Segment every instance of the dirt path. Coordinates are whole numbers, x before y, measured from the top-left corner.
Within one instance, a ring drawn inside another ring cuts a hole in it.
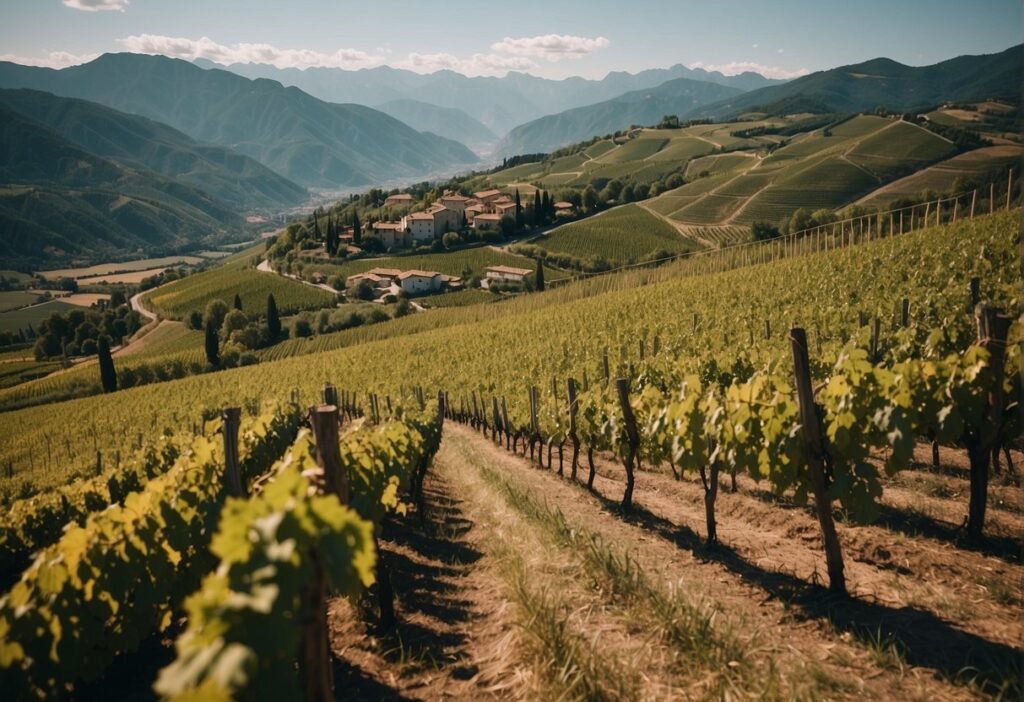
[[[971,679],[994,686],[1007,679],[1020,655],[1021,603],[1016,589],[1024,572],[1011,555],[967,551],[942,540],[885,526],[840,526],[854,599],[838,602],[818,586],[825,572],[816,522],[804,508],[777,502],[741,478],[739,493],[719,493],[719,547],[708,549],[703,543],[704,524],[700,485],[651,472],[639,473],[635,498],[638,508],[627,520],[616,514],[623,483],[619,466],[601,459],[594,494],[548,471],[539,471],[462,426],[448,424],[445,436],[472,443],[501,474],[534,491],[573,519],[626,547],[635,545],[638,561],[674,580],[682,580],[695,592],[708,593],[725,620],[737,619],[755,642],[754,668],[776,669],[789,696],[851,698],[855,697],[953,699],[973,697]],[[908,496],[894,489],[890,511]]]
[[[272,268],[268,259],[264,259],[257,265],[256,270],[261,272],[280,275],[305,285],[327,291],[337,296],[339,292],[329,285],[324,283],[320,284],[313,283],[293,274],[279,273]]]
[[[675,221],[664,215],[652,209],[642,201],[633,203],[650,214],[662,220],[677,230],[685,238],[694,240],[709,249],[717,248],[718,245],[714,242],[697,235],[685,229],[686,225]]]

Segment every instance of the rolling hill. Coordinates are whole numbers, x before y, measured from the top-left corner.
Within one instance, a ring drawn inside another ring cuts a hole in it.
[[[0,63],[0,87],[35,89],[96,102],[121,111],[141,115],[176,128],[196,140],[227,147],[248,156],[304,186],[323,188],[351,187],[425,176],[476,161],[476,156],[462,144],[431,134],[421,133],[382,112],[360,105],[327,103],[271,80],[250,80],[224,70],[205,70],[185,61],[137,54],[106,54],[89,63],[59,70]]]
[[[911,67],[886,58],[879,58],[861,63],[813,73],[782,85],[765,87],[694,110],[687,116],[722,118],[753,112],[763,112],[771,115],[804,112],[859,112],[883,106],[892,111],[907,111],[944,102],[999,97],[1019,98],[1024,67],[1024,45],[1018,45],[996,54],[958,57],[929,66]]]
[[[501,141],[496,149],[497,155],[510,156],[518,154],[549,152],[562,146],[585,140],[593,136],[613,132],[638,124],[654,124],[663,116],[685,114],[702,105],[740,94],[738,89],[703,81],[697,81],[686,78],[676,78],[653,88],[630,92],[610,100],[543,117],[515,128]]]
[[[397,99],[375,106],[381,111],[403,122],[421,132],[428,132],[449,139],[461,142],[475,150],[486,153],[500,140],[491,130],[459,108],[441,107],[430,103],[407,99]]]
[[[244,224],[241,217],[204,192],[148,171],[132,169],[87,152],[50,129],[0,103],[0,211],[0,258],[9,262],[52,262],[76,258],[121,257],[142,250],[149,256],[172,252],[231,231],[240,231]]]
[[[209,68],[223,68],[248,78],[266,78],[299,88],[323,100],[378,105],[400,99],[409,99],[462,110],[501,137],[514,127],[542,116],[604,101],[631,91],[653,88],[675,78],[682,78],[719,84],[745,91],[783,83],[751,72],[730,76],[717,72],[677,65],[664,69],[650,69],[633,74],[621,71],[608,73],[603,79],[595,80],[573,77],[560,80],[547,79],[513,71],[502,77],[469,77],[450,70],[442,70],[426,75],[386,66],[356,70],[331,68],[281,69],[266,64],[233,64],[225,67],[206,60],[198,60],[196,64]]]
[[[120,112],[87,101],[57,97],[47,92],[24,90],[0,90],[0,102],[19,113],[48,127],[88,152],[132,168],[149,170],[206,192],[235,209],[264,209],[289,207],[301,203],[307,196],[304,189],[254,160],[225,148],[200,144],[179,131],[145,118]]]

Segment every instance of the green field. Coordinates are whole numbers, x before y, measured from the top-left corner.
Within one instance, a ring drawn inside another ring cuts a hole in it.
[[[73,310],[79,310],[83,308],[54,300],[49,302],[0,313],[0,331],[10,331],[14,332],[20,329],[24,329],[31,325],[33,329],[38,328],[39,323],[55,312],[64,314]]]
[[[181,319],[194,310],[203,310],[208,301],[218,298],[230,304],[236,294],[240,295],[244,310],[259,314],[264,314],[268,295],[273,294],[279,310],[283,314],[309,309],[333,306],[336,301],[335,296],[325,291],[270,273],[265,273],[251,269],[224,267],[200,273],[169,283],[147,294],[145,300],[148,307],[168,318]]]
[[[202,263],[204,259],[198,256],[169,256],[165,257],[142,259],[130,261],[106,263],[85,267],[40,271],[40,275],[51,280],[63,277],[80,278],[124,272],[140,271],[152,268],[167,267],[179,264],[185,264],[192,265]]]
[[[0,313],[1,313],[27,306],[36,302],[40,296],[35,294],[21,291],[2,291],[0,294]]]
[[[447,275],[458,276],[477,274],[482,276],[488,266],[501,265],[533,268],[532,261],[524,257],[512,254],[486,246],[480,246],[446,253],[436,253],[361,259],[340,264],[319,264],[307,267],[307,272],[318,271],[330,276],[336,275],[343,278],[376,268],[393,268],[401,270],[415,269],[440,272]]]
[[[675,253],[694,250],[698,248],[693,242],[683,238],[675,228],[636,205],[631,204],[615,208],[595,216],[559,227],[532,243],[555,253],[563,253],[582,258],[603,257],[611,261],[627,262],[637,260],[654,251],[663,250]]]
[[[461,307],[478,304],[484,304],[503,300],[499,295],[481,289],[470,289],[466,290],[450,292],[425,297],[417,300],[420,305],[429,309],[435,309],[453,307]]]

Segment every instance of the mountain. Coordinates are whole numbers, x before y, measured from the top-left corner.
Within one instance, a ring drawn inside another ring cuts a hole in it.
[[[498,137],[484,125],[460,109],[442,107],[429,103],[407,99],[397,99],[375,106],[380,110],[422,132],[427,132],[464,143],[472,149],[485,153],[499,141]]]
[[[462,144],[434,135],[421,133],[382,112],[360,105],[328,103],[272,80],[250,80],[225,70],[205,70],[186,61],[138,54],[106,54],[87,64],[57,70],[0,62],[0,87],[35,89],[96,102],[121,111],[144,116],[178,129],[196,140],[222,146],[251,157],[288,178],[307,187],[332,188],[376,185],[399,179],[421,178],[477,161],[477,157]]]
[[[725,118],[753,111],[760,111],[776,114],[799,111],[812,111],[820,113],[839,112],[846,113],[872,110],[879,106],[895,111],[907,111],[943,102],[998,97],[1018,99],[1021,93],[1024,45],[1017,45],[997,54],[959,57],[929,66],[911,67],[886,58],[881,58],[811,74],[782,85],[762,88],[693,111],[689,117]]]
[[[200,144],[177,130],[146,118],[120,112],[88,101],[58,97],[46,92],[23,89],[19,90],[0,90],[0,102],[19,113],[52,129],[66,139],[90,153],[133,168],[149,170],[206,192],[235,209],[278,209],[299,204],[308,197],[304,189],[250,158],[221,147]]]
[[[560,80],[547,79],[513,71],[502,77],[468,77],[448,69],[426,74],[384,66],[354,71],[334,68],[281,69],[265,64],[234,64],[224,67],[206,60],[196,60],[198,66],[223,68],[249,78],[269,78],[299,88],[323,100],[378,105],[400,99],[409,99],[462,110],[500,136],[516,126],[543,116],[610,99],[627,92],[654,87],[676,78],[688,78],[745,90],[751,90],[782,83],[754,73],[726,76],[718,72],[676,65],[666,69],[651,69],[632,74],[625,72],[612,72],[600,80],[572,77]]]
[[[143,251],[148,255],[169,253],[228,232],[243,229],[243,219],[206,193],[151,172],[129,168],[86,151],[49,128],[0,103],[0,224],[0,259],[7,261],[51,262],[76,258],[96,259]]]
[[[502,156],[553,151],[562,146],[586,140],[592,136],[610,133],[635,125],[654,125],[665,115],[683,115],[700,106],[741,94],[738,89],[708,82],[678,78],[666,82],[654,88],[630,92],[610,100],[543,117],[515,128],[496,146],[496,154]]]

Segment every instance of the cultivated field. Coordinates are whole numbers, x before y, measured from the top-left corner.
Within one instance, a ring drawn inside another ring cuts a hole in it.
[[[593,258],[600,257],[610,261],[629,262],[656,251],[675,253],[695,250],[699,247],[692,241],[683,238],[675,228],[633,203],[612,209],[598,215],[558,227],[532,243],[554,253],[564,253],[581,258]]]

